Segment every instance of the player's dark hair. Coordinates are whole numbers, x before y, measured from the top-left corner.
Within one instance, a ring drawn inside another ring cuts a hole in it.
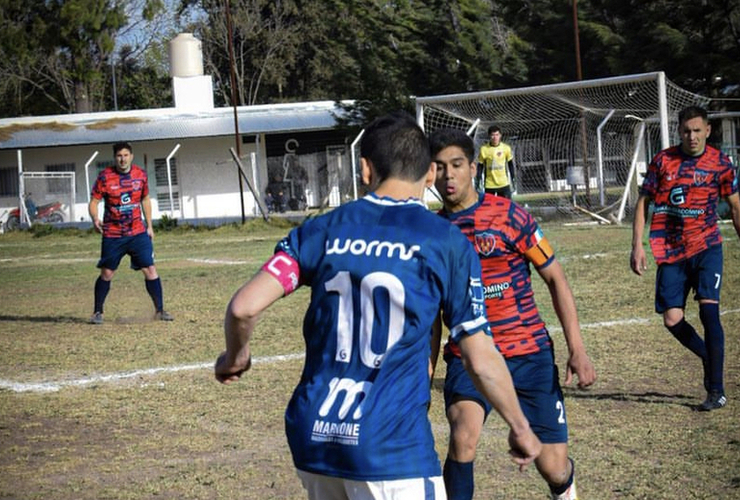
[[[475,149],[473,141],[466,133],[461,130],[452,128],[436,129],[429,137],[430,149],[431,156],[433,157],[442,150],[448,147],[455,146],[460,148],[464,153],[469,162],[473,162],[475,155]]]
[[[499,126],[495,125],[492,125],[488,127],[487,133],[489,136],[494,132],[501,132],[501,128]]]
[[[424,177],[429,170],[431,160],[427,138],[422,130],[408,113],[401,111],[396,111],[377,118],[368,125],[361,140],[360,151],[361,156],[372,163],[374,170],[378,177],[378,184],[389,178],[395,178],[411,181],[416,181]]]
[[[680,111],[678,117],[678,121],[679,125],[683,124],[684,122],[692,119],[698,117],[702,118],[704,122],[708,122],[708,115],[707,111],[703,107],[697,106],[690,106],[685,108]]]
[[[119,151],[123,149],[127,149],[129,152],[133,153],[133,149],[130,143],[126,142],[118,142],[113,145],[113,153],[114,157],[116,156]]]

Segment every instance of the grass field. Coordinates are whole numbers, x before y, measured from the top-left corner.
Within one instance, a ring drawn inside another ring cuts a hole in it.
[[[27,233],[0,234],[0,499],[139,499],[162,498],[201,499],[304,499],[285,441],[282,413],[302,367],[300,323],[309,295],[305,289],[277,303],[264,317],[253,343],[254,367],[240,383],[224,387],[213,380],[211,365],[223,347],[222,318],[228,298],[269,256],[276,241],[288,231],[286,224],[258,222],[206,231],[180,230],[156,234],[157,267],[163,280],[166,307],[176,318],[173,323],[155,323],[141,273],[120,267],[106,304],[106,324],[88,326],[100,239],[87,232],[57,232],[39,238]],[[566,388],[566,402],[581,499],[740,499],[740,244],[729,226],[725,226],[725,273],[721,311],[726,335],[726,384],[729,406],[707,414],[692,410],[704,398],[699,362],[672,339],[653,310],[654,264],[643,278],[632,275],[628,265],[630,228],[547,225],[543,228],[557,250],[576,296],[585,340],[600,377],[590,391]],[[493,416],[486,424],[476,464],[476,499],[546,499],[548,491],[533,468],[520,474],[506,456],[505,427]],[[448,432],[443,410],[441,368],[433,385],[431,415],[441,458],[446,452]],[[563,378],[565,344],[543,284],[534,280],[541,310],[552,330]],[[698,325],[697,306],[691,302],[686,315]]]

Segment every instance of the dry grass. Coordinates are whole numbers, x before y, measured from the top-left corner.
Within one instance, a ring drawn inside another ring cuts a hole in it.
[[[106,323],[98,328],[85,324],[90,314],[100,239],[92,234],[73,232],[37,238],[17,233],[0,236],[0,380],[21,384],[57,382],[57,392],[0,390],[0,499],[100,499],[189,498],[304,499],[285,441],[282,413],[302,367],[299,358],[258,363],[241,383],[226,387],[214,382],[209,366],[223,346],[221,323],[226,302],[238,286],[255,272],[287,228],[255,223],[246,228],[158,233],[155,243],[167,308],[177,317],[172,324],[150,322],[152,310],[140,276],[122,266],[114,281],[106,310]],[[699,362],[673,340],[652,310],[653,268],[644,279],[628,272],[629,228],[546,226],[575,292],[588,349],[597,366],[599,380],[591,391],[566,390],[572,454],[576,461],[581,499],[740,498],[740,354],[739,331],[740,245],[734,235],[726,231],[723,323],[727,334],[726,377],[729,407],[707,414],[691,410],[703,398]],[[546,488],[533,469],[520,475],[506,457],[504,426],[494,416],[487,422],[476,466],[477,499],[546,499]],[[304,290],[278,303],[265,316],[253,344],[256,358],[299,353],[302,349],[300,322],[309,294]],[[435,380],[431,413],[440,456],[444,456],[448,434],[441,394],[442,369]],[[557,326],[545,287],[536,279],[536,292],[544,316],[551,326]],[[564,367],[564,343],[559,329],[553,328],[559,364]],[[687,315],[696,322],[696,306],[691,304]],[[154,371],[150,369],[184,367],[178,371]]]

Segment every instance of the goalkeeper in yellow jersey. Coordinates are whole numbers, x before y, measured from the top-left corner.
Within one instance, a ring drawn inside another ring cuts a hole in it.
[[[483,185],[485,192],[510,199],[515,185],[515,166],[511,147],[502,141],[502,133],[500,127],[493,125],[488,128],[489,142],[481,146],[478,157],[478,171],[483,177]]]

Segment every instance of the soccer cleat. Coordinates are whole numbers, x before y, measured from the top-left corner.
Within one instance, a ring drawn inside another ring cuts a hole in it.
[[[162,321],[173,321],[174,317],[170,314],[167,312],[163,310],[159,311],[158,310],[156,314],[155,315],[155,320]]]
[[[727,403],[727,399],[722,391],[710,391],[707,396],[705,400],[698,408],[699,411],[709,411],[717,409],[724,407]]]
[[[91,317],[89,321],[90,324],[93,324],[98,325],[103,324],[103,313],[99,312],[95,312]]]
[[[565,492],[559,494],[551,493],[551,500],[578,500],[577,492],[576,490],[575,479],[573,482]]]

